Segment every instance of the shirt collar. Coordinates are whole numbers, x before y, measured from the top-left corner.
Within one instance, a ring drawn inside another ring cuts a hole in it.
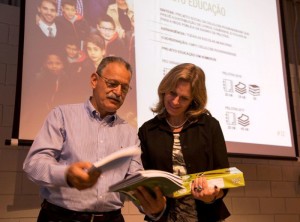
[[[53,32],[53,35],[56,36],[56,27],[55,23],[51,24],[50,26],[45,23],[41,20],[38,22],[38,24],[43,33],[47,36],[48,36],[49,32],[48,28],[51,27]]]
[[[113,125],[113,123],[117,120],[117,116],[118,117],[116,113],[112,114],[113,115],[108,115],[103,118],[101,118],[100,114],[95,108],[92,104],[90,100],[91,98],[91,97],[86,101],[85,106],[88,112],[90,117],[96,119],[100,121],[104,121],[108,124]]]
[[[55,23],[50,24],[52,25],[47,25],[44,21],[40,20],[39,21],[39,26],[44,29],[47,29],[49,27],[53,28],[54,31],[56,28],[56,27]]]

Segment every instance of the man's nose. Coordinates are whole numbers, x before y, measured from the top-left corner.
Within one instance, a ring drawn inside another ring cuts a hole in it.
[[[123,86],[119,85],[118,86],[114,88],[114,93],[119,96],[123,95],[122,94],[122,87]]]

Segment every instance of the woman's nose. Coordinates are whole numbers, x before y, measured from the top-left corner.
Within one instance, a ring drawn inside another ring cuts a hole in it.
[[[173,99],[173,103],[177,105],[178,103],[179,105],[179,96],[177,96]]]

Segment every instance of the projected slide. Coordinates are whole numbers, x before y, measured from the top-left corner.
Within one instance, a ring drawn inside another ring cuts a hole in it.
[[[150,109],[158,100],[157,87],[163,76],[176,65],[182,63],[194,63],[205,71],[208,94],[208,108],[214,117],[218,119],[222,127],[229,153],[294,157],[295,153],[286,75],[286,65],[284,59],[279,0],[231,0],[221,1],[211,0],[207,1],[197,0],[127,0],[127,9],[122,16],[124,28],[116,20],[116,0],[110,0],[78,0],[75,8],[77,17],[81,22],[76,31],[61,27],[65,24],[62,5],[55,7],[47,5],[48,9],[53,8],[53,14],[45,17],[56,24],[56,38],[41,41],[41,31],[37,31],[43,16],[42,7],[38,5],[38,1],[27,1],[25,9],[25,21],[22,87],[19,138],[33,140],[48,112],[55,106],[66,103],[77,103],[86,101],[92,92],[89,82],[90,73],[94,72],[101,58],[96,61],[91,52],[92,48],[98,48],[105,56],[112,55],[122,56],[133,65],[134,75],[131,85],[132,89],[127,96],[124,106],[117,113],[136,128],[154,116]],[[79,55],[75,60],[64,56],[75,50]],[[114,39],[118,39],[118,47],[109,45]],[[99,36],[105,39],[105,46],[99,44]],[[48,68],[54,64],[58,65],[59,69]],[[48,28],[42,31],[48,34]]]
[[[282,61],[282,51],[276,1],[271,0],[263,1],[258,0],[252,1],[190,1],[170,0],[168,1],[135,1],[136,54],[137,61],[138,119],[139,125],[153,116],[148,107],[157,101],[157,95],[153,93],[163,75],[175,65],[184,62],[192,62],[202,67],[205,73],[208,91],[208,108],[221,124],[227,142],[247,143],[244,144],[229,145],[229,151],[240,153],[249,152],[247,144],[255,143],[268,146],[257,147],[255,152],[269,154],[269,145],[286,147],[284,154],[294,153],[294,149],[289,149],[292,145],[292,139],[289,116],[289,110],[285,87],[285,67]]]

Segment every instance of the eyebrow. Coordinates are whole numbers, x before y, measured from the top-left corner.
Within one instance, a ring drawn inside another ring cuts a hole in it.
[[[181,95],[179,96],[176,91],[172,90],[169,92],[175,94],[181,98],[188,99],[192,99],[192,97],[184,95]]]

